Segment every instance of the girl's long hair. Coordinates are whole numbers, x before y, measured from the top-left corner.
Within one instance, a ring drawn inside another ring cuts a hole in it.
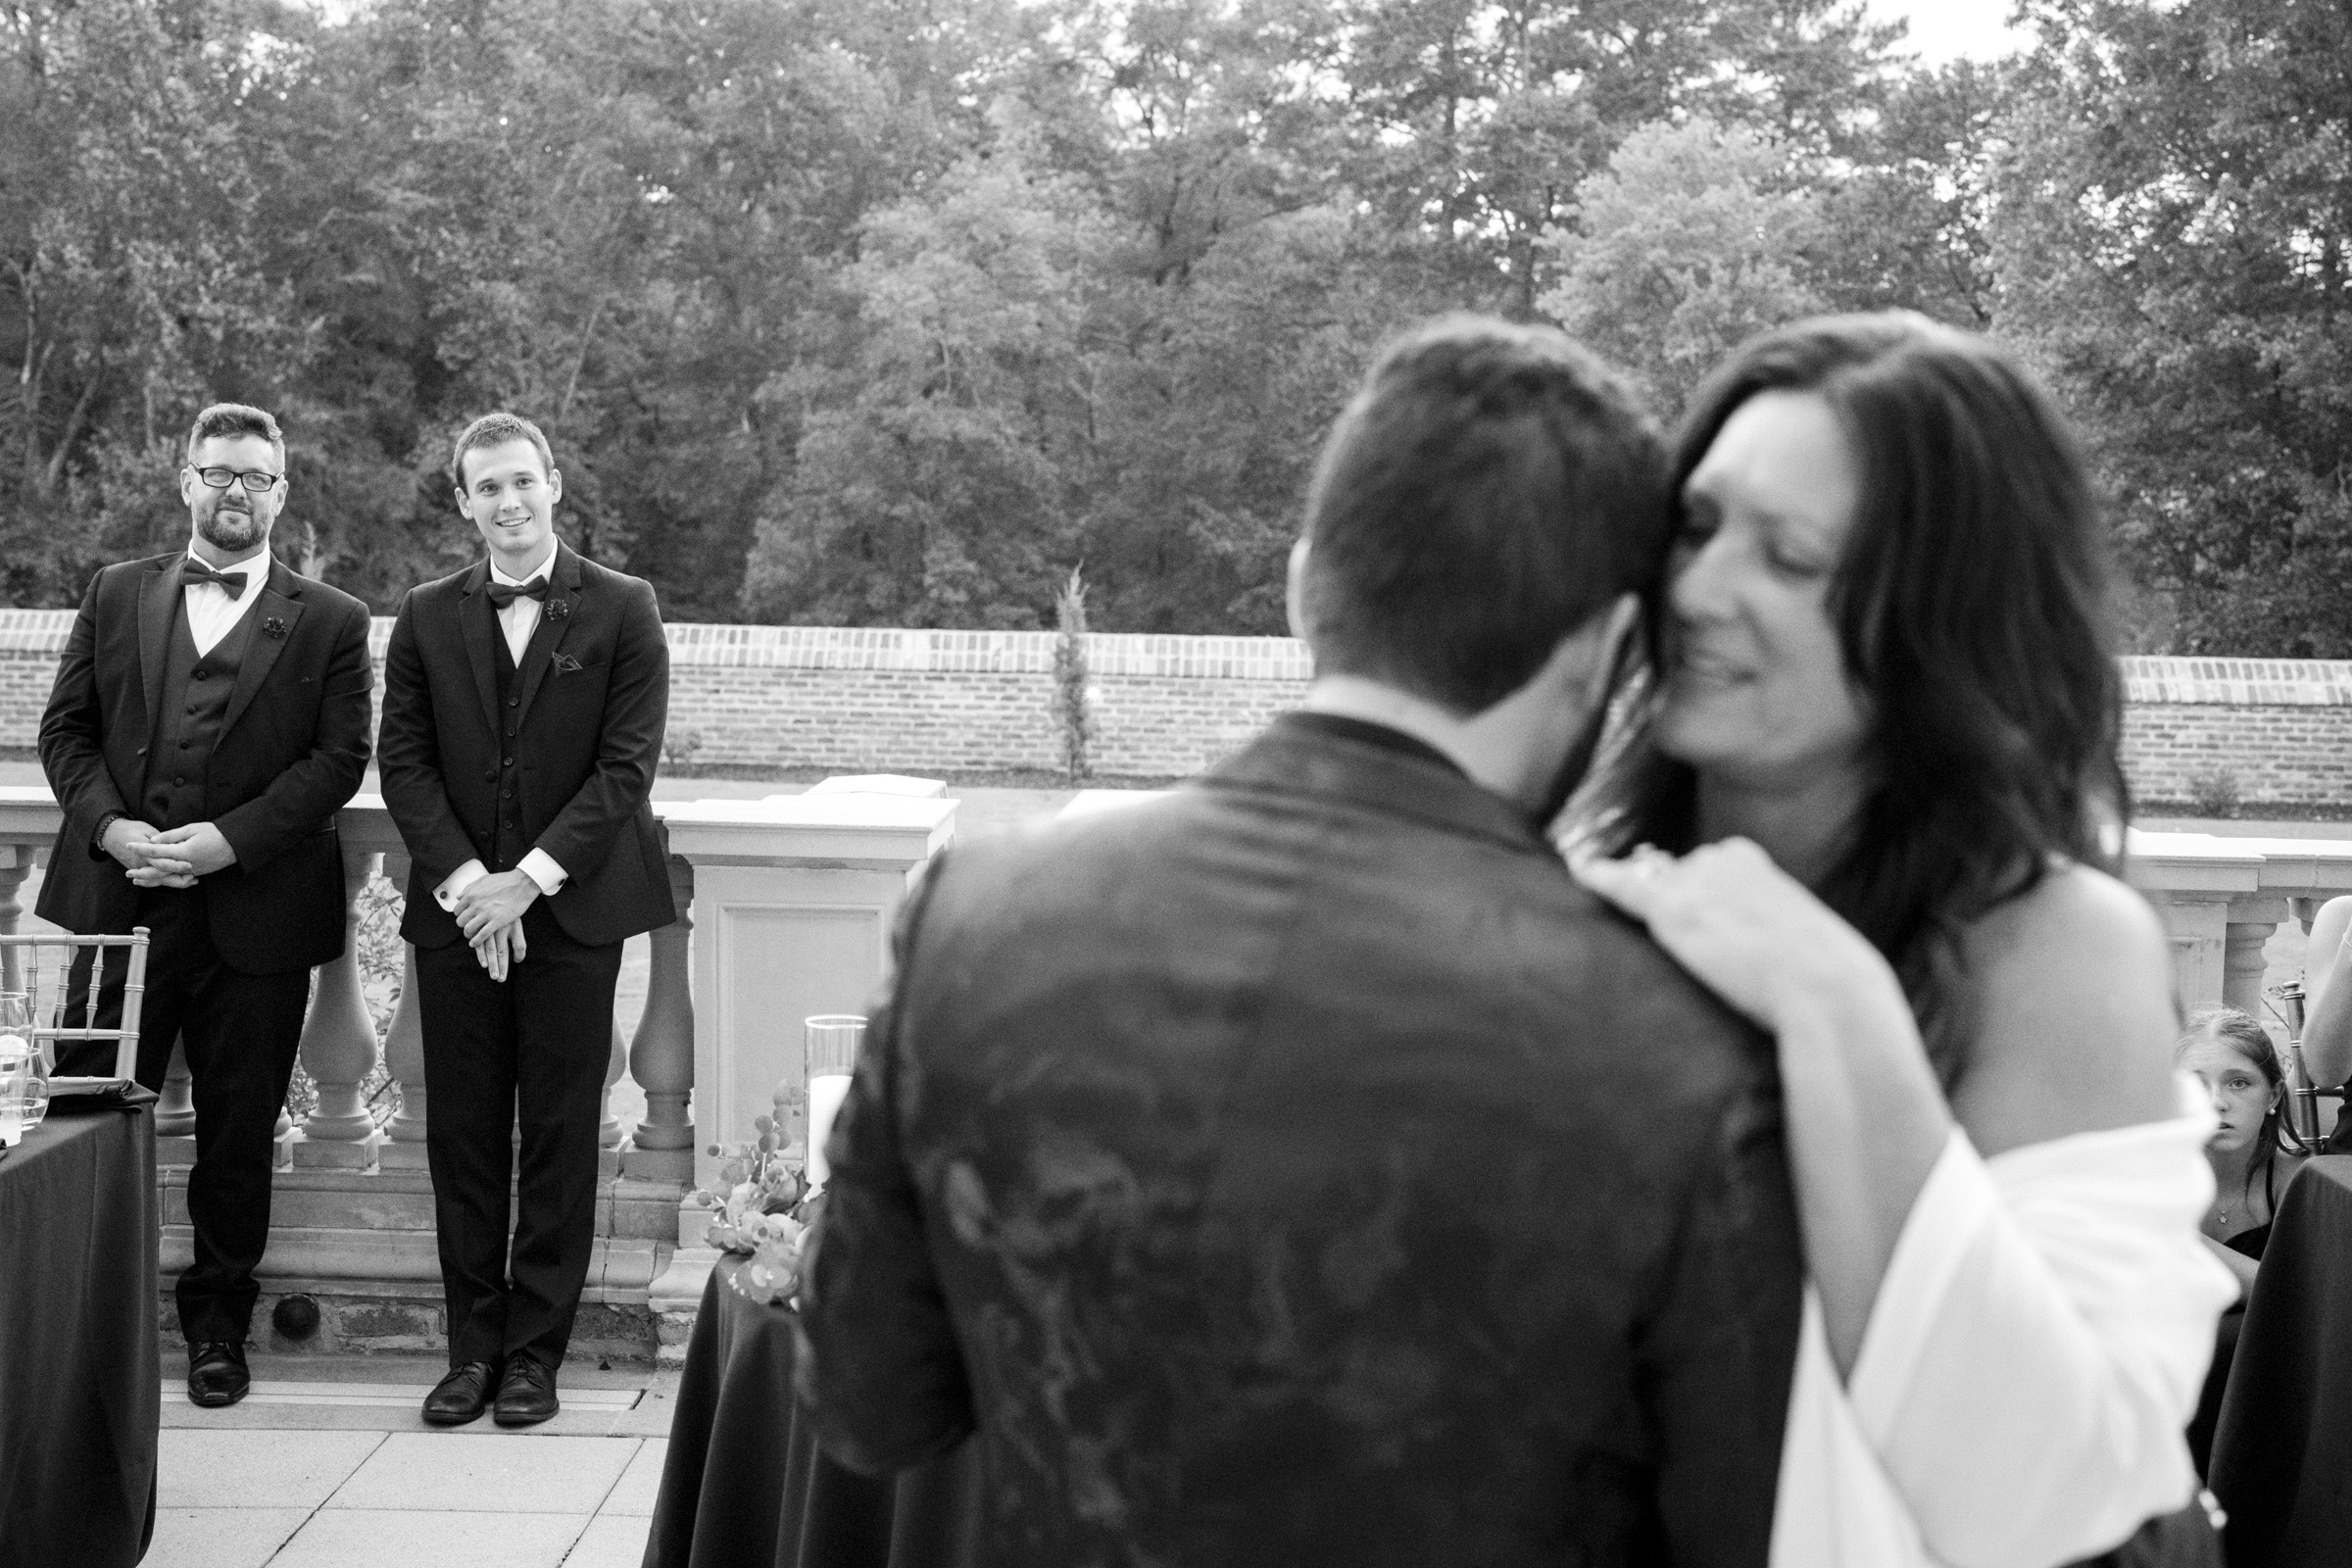
[[[2176,1063],[2188,1048],[2207,1037],[2230,1047],[2262,1074],[2275,1097],[2263,1119],[2247,1161],[2244,1185],[2249,1192],[2258,1172],[2267,1184],[2278,1151],[2286,1098],[2278,1093],[2285,1077],[2275,1042],[2260,1022],[2243,1010],[2226,1005],[2208,1005],[2191,1012],[2175,1052]]]
[[[2115,870],[2130,802],[2118,759],[2122,692],[2109,620],[2109,568],[2104,531],[2083,463],[2062,416],[2021,368],[1988,342],[1905,312],[1809,319],[1749,340],[1698,389],[1678,434],[1673,465],[1676,496],[1735,410],[1767,390],[1813,393],[1833,410],[1861,469],[1861,498],[1828,595],[1848,674],[1867,696],[1871,782],[1839,858],[1814,891],[1879,948],[1900,976],[1946,1092],[1965,1071],[1970,1018],[1959,938],[1970,921],[2035,885],[2062,858]],[[1618,738],[1576,804],[1572,835],[1608,854],[1644,842],[1686,851],[1695,838],[1696,775],[1652,743],[1662,681],[1648,674],[1622,697]],[[1652,668],[1658,667],[1666,588],[1650,613]]]

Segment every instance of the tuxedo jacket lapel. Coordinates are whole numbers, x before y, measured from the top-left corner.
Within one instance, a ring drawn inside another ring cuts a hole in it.
[[[221,734],[227,734],[250,705],[283,650],[303,612],[301,578],[273,560],[257,604],[247,613],[250,629],[235,687],[222,718]],[[268,629],[271,619],[280,623],[279,633],[272,635]]]
[[[181,597],[178,566],[185,551],[160,561],[140,585],[138,608],[138,648],[145,711],[140,732],[143,736],[145,725],[152,725],[160,704],[173,617]]]
[[[566,546],[560,543],[549,572],[550,592],[516,672],[520,679],[516,724],[518,730],[571,625],[581,581],[578,557]]]
[[[496,661],[494,638],[501,633],[494,610],[482,596],[489,578],[490,567],[487,559],[477,564],[465,580],[458,606],[461,639],[470,664],[484,720],[495,746],[495,737],[499,734]]]

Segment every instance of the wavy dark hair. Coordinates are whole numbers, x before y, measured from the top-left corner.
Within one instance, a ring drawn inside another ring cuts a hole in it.
[[[1871,780],[1840,854],[1814,891],[1875,944],[1900,976],[1946,1092],[1965,1071],[1970,1019],[1959,937],[1971,920],[2034,886],[2059,858],[2115,870],[2130,802],[2118,759],[2122,692],[2109,618],[2110,571],[2104,528],[2085,467],[2066,421],[2022,367],[1988,342],[1906,312],[1809,318],[1743,344],[1696,392],[1677,436],[1673,471],[1677,496],[1734,411],[1769,390],[1816,394],[1834,413],[1861,469],[1861,497],[1828,594],[1848,674],[1867,697]],[[1661,682],[1647,679],[1626,702],[1620,738],[1583,797],[1576,834],[1607,854],[1646,841],[1685,851],[1696,838],[1696,775],[1650,743]],[[1650,615],[1653,665],[1665,621],[1661,591]]]

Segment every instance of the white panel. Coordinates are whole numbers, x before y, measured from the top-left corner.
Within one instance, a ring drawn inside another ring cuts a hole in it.
[[[865,1013],[882,976],[889,924],[906,883],[903,873],[768,867],[698,868],[694,932],[697,1054],[695,1109],[698,1180],[709,1181],[715,1166],[707,1148],[751,1139],[754,1118],[770,1110],[779,1079],[800,1081],[805,1069],[804,1019],[816,1013]]]

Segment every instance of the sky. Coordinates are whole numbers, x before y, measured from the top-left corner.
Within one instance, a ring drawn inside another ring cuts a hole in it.
[[[2007,25],[2013,0],[1867,0],[1868,9],[1881,20],[1906,20],[1909,24],[1908,47],[1917,52],[1925,64],[1937,65],[1962,55],[1988,60],[2010,52],[2025,42],[2022,34],[2012,32]]]

